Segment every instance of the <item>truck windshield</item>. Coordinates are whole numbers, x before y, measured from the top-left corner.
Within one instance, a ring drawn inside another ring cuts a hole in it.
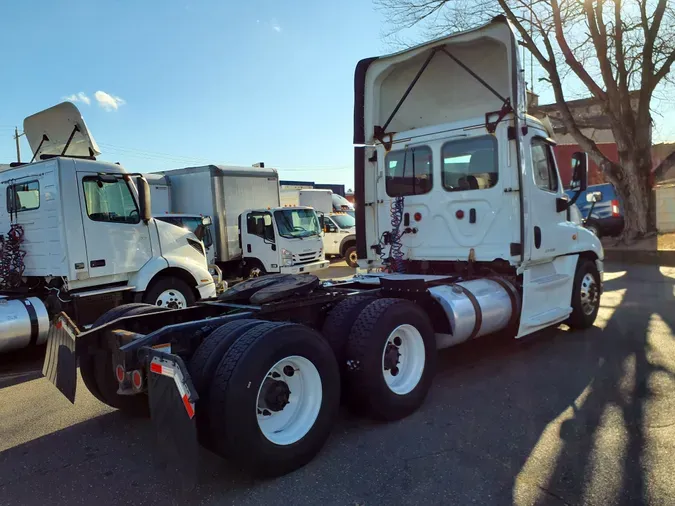
[[[289,209],[281,211],[275,211],[274,215],[280,237],[291,238],[301,238],[320,234],[320,226],[318,220],[314,211],[310,209]]]
[[[331,219],[337,224],[339,228],[344,229],[350,228],[355,226],[355,221],[354,217],[353,217],[348,214],[341,214],[337,215],[331,215]]]
[[[332,203],[334,211],[349,211],[353,209],[352,204],[345,198],[340,195],[334,193],[332,196]]]
[[[157,220],[163,221],[187,230],[190,232],[195,233],[198,227],[202,222],[202,217],[186,217],[164,216],[156,216]],[[209,227],[207,227],[204,233],[203,242],[205,247],[210,248],[213,243]]]

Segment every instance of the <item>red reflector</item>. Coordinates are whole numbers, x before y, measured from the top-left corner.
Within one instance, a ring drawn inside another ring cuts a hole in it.
[[[464,215],[464,211],[462,210],[457,210],[456,213],[456,218],[459,219],[463,219]]]
[[[61,329],[63,325],[62,321],[61,320],[57,320],[57,321],[55,325],[55,326],[57,329]]]
[[[159,364],[152,362],[150,365],[150,371],[158,374],[162,374],[162,366]]]
[[[182,398],[184,405],[190,419],[192,419],[194,415],[194,410],[192,406],[189,401],[187,394],[182,397]]]
[[[142,386],[142,377],[140,371],[136,370],[132,372],[132,378],[133,386],[139,390]]]
[[[117,365],[116,368],[116,376],[119,383],[123,382],[125,378],[125,373],[124,369],[121,365]]]
[[[421,213],[417,212],[416,212],[413,217],[414,217],[414,220],[418,222],[421,221],[422,217]]]
[[[612,216],[614,217],[618,217],[620,215],[619,208],[619,204],[618,200],[612,200],[611,203]]]

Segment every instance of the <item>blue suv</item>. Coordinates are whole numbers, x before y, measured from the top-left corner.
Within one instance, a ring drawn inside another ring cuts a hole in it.
[[[624,225],[624,219],[622,206],[618,196],[612,184],[606,182],[605,184],[591,185],[583,192],[579,196],[576,203],[584,219],[584,226],[600,237],[605,236],[617,236],[622,232]],[[566,190],[567,195],[571,198],[576,192],[572,190]],[[593,204],[592,196],[597,196],[595,204]],[[589,217],[589,211],[592,213]]]

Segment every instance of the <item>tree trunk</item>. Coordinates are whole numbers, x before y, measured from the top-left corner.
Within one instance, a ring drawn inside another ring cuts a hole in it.
[[[652,205],[650,177],[651,169],[651,160],[643,158],[636,160],[630,158],[624,159],[620,158],[618,165],[620,178],[609,177],[610,181],[614,186],[623,206],[624,229],[619,241],[629,242],[642,237],[653,230],[653,225],[651,217],[651,209]]]

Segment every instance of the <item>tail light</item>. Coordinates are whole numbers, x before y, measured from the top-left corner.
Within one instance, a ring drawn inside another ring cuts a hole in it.
[[[116,377],[119,383],[120,383],[124,382],[126,374],[125,373],[124,367],[121,365],[117,365],[115,371]]]
[[[615,199],[611,201],[611,207],[612,217],[618,217],[620,216],[619,205],[619,201]]]

